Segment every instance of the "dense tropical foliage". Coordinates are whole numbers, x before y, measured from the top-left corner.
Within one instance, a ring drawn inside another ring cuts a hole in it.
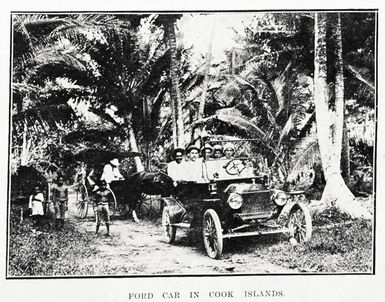
[[[182,146],[205,135],[257,139],[251,150],[262,157],[265,168],[283,186],[296,180],[303,171],[322,165],[325,172],[325,162],[319,152],[319,131],[316,127],[314,86],[318,79],[315,70],[319,61],[315,56],[320,49],[315,42],[317,13],[259,13],[243,22],[243,30],[234,35],[234,47],[225,50],[227,59],[221,62],[212,61],[211,46],[198,64],[191,64],[194,50],[187,48],[180,42],[182,33],[177,28],[184,15],[130,14],[73,14],[63,15],[13,14],[12,123],[12,174],[16,174],[20,166],[32,166],[44,174],[67,169],[87,159],[91,165],[104,160],[103,154],[113,152],[126,159],[126,171],[159,168],[169,157],[169,150],[176,146]],[[336,34],[332,25],[337,14],[326,14],[331,21],[325,25],[325,42],[328,46],[323,54],[325,60],[330,63],[340,44],[339,67],[329,65],[325,75],[326,103],[330,110],[339,107],[342,124],[340,155],[342,173],[348,186],[354,186],[354,171],[370,170],[373,165],[375,107],[375,13],[341,13],[339,21],[339,43],[334,43]],[[356,192],[370,192],[371,188],[356,188]],[[336,81],[337,69],[341,73]]]

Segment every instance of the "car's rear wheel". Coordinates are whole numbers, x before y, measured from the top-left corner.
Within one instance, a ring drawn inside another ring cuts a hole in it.
[[[168,243],[172,243],[175,241],[176,233],[176,227],[171,225],[169,210],[168,206],[166,206],[163,208],[162,217],[162,225],[164,236],[164,237]]]
[[[209,209],[204,213],[203,220],[203,239],[206,251],[209,257],[214,259],[218,259],[222,255],[223,245],[223,240],[222,229],[220,221],[217,213],[213,209]]]
[[[311,237],[312,233],[312,221],[311,216],[309,210],[307,206],[303,204],[295,204],[290,211],[289,216],[288,227],[290,231],[291,238],[295,239],[296,243],[303,243],[309,241]]]

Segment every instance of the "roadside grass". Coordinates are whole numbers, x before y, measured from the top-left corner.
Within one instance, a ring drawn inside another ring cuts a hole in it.
[[[316,273],[370,273],[373,271],[372,262],[373,247],[372,246],[372,226],[371,222],[357,219],[353,221],[344,215],[339,214],[335,209],[332,208],[318,217],[313,217],[313,232],[311,240],[304,244],[293,246],[289,243],[286,236],[282,235],[261,237],[257,245],[253,246],[255,252],[258,256],[275,264],[297,270],[301,272]],[[270,244],[273,240],[274,244]]]
[[[289,243],[287,235],[268,235],[249,238],[237,238],[226,243],[225,252],[223,260],[230,259],[234,256],[240,257],[244,254],[250,254],[274,264],[305,273],[369,273],[373,272],[372,261],[373,250],[372,241],[372,223],[362,220],[351,220],[345,215],[341,215],[333,208],[313,218],[313,233],[310,242],[304,244],[293,246]],[[123,265],[112,255],[102,257],[98,248],[101,238],[95,238],[92,234],[81,232],[75,228],[75,221],[67,221],[63,231],[57,231],[47,224],[41,229],[42,232],[33,233],[30,219],[26,219],[20,224],[18,212],[12,211],[10,221],[9,254],[8,277],[37,276],[106,276],[145,273],[146,266],[139,264]],[[189,231],[187,237],[183,239],[183,245],[201,245],[201,231],[197,232]],[[108,246],[118,244],[114,241],[108,241]],[[130,263],[129,256],[125,255],[126,263]],[[207,257],[203,247],[201,247],[202,255]],[[161,226],[159,222],[154,224]]]
[[[9,254],[8,277],[36,276],[45,276],[90,275],[94,273],[94,267],[86,263],[93,263],[97,252],[92,235],[78,232],[73,224],[67,220],[63,230],[57,231],[47,222],[35,233],[32,232],[33,227],[29,218],[20,223],[19,218],[16,212],[12,210],[10,221]]]
[[[33,228],[31,219],[27,218],[20,224],[20,219],[19,212],[13,209],[11,213],[10,223],[8,277],[54,277],[87,276],[107,276],[136,274],[145,272],[145,265],[123,265],[111,257],[102,256],[98,246],[100,242],[106,240],[107,246],[111,246],[117,243],[113,240],[106,239],[101,235],[95,238],[94,234],[82,232],[76,229],[76,221],[67,220],[63,230],[57,231],[52,225],[52,221],[47,220],[35,233],[31,232]],[[126,263],[130,263],[129,258]]]

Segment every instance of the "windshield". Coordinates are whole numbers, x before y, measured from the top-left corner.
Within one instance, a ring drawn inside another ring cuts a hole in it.
[[[218,140],[208,139],[205,143],[204,151],[210,151],[202,153],[203,161],[203,174],[205,178],[209,180],[218,179],[231,179],[255,177],[268,172],[267,159],[260,153],[261,149],[257,147],[258,140],[254,139],[242,139]]]
[[[253,159],[245,157],[238,157],[230,159],[226,158],[216,159],[208,159],[203,162],[203,173],[205,177],[209,180],[234,179],[243,178],[248,178],[257,176],[257,170],[254,166]]]

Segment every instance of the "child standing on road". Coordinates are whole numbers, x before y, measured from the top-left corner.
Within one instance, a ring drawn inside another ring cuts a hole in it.
[[[43,206],[44,201],[44,197],[42,192],[41,191],[40,186],[36,186],[34,190],[33,194],[30,195],[29,202],[29,209],[31,210],[31,214],[34,228],[33,231],[36,231],[36,228],[41,226],[42,220],[44,216],[44,204]]]
[[[96,189],[94,193],[95,194],[96,214],[97,212],[96,219],[96,234],[97,236],[99,230],[101,221],[104,221],[106,226],[107,232],[105,236],[107,237],[111,237],[110,232],[110,218],[109,203],[113,198],[111,191],[107,188],[107,184],[106,181],[102,180],[101,182],[100,180],[100,186],[95,186]]]
[[[55,225],[57,229],[62,229],[64,225],[65,215],[65,213],[68,209],[68,190],[67,186],[64,185],[64,181],[63,177],[59,177],[58,180],[57,184],[54,185],[52,189],[52,195],[55,211],[56,216]]]

